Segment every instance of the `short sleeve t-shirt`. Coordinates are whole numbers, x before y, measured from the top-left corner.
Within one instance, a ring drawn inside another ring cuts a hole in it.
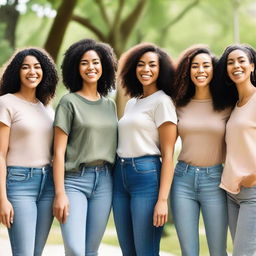
[[[37,103],[32,103],[19,98],[13,94],[7,94],[0,97],[0,122],[11,128],[10,129],[10,134],[8,151],[7,156],[7,166],[41,167],[51,163],[52,157],[53,125],[53,119],[54,113],[52,108],[44,106],[40,101]]]
[[[68,135],[68,140],[65,157],[65,171],[79,171],[82,164],[84,164],[100,160],[106,161],[110,163],[114,163],[117,140],[117,119],[115,103],[110,99],[103,97],[96,101],[92,101],[88,100],[76,93],[69,93],[63,97],[57,107],[54,124],[62,130]]]
[[[182,142],[182,148],[178,158],[178,160],[186,162],[188,164],[196,166],[211,166],[224,163],[226,150],[225,139],[225,134],[226,124],[231,112],[230,108],[220,111],[215,111],[211,99],[199,100],[192,99],[186,106],[177,108],[178,122],[178,133]]]
[[[144,98],[133,98],[128,101],[125,110],[123,117],[119,120],[118,127],[118,145],[117,154],[121,157],[138,157],[146,155],[161,155],[159,141],[158,129],[163,123],[168,122],[177,123],[177,118],[174,105],[170,97],[160,90]]]

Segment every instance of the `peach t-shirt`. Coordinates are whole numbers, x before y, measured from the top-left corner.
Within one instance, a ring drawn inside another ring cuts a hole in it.
[[[183,161],[190,165],[204,167],[223,163],[225,158],[225,139],[224,141],[226,122],[230,115],[230,109],[226,109],[222,111],[214,111],[212,101],[211,99],[201,100],[194,100],[192,99],[186,106],[177,108],[178,122],[178,133],[181,138],[182,144],[182,148],[178,160]]]
[[[7,155],[7,166],[41,167],[50,163],[52,158],[51,149],[52,149],[53,129],[53,111],[50,107],[45,107],[41,102],[33,103],[28,102],[19,98],[13,94],[7,94],[0,97],[0,122],[10,127],[10,132],[9,145]]]
[[[221,183],[220,187],[231,193],[236,194],[240,193],[240,187],[251,187],[256,185],[256,93],[254,93],[246,104],[240,107],[236,106],[233,111],[227,124],[226,133],[227,154]]]

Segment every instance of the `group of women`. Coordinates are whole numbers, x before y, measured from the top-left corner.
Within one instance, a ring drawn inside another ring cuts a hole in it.
[[[14,256],[38,256],[42,254],[54,216],[60,221],[66,256],[96,256],[104,233],[112,205],[119,243],[124,256],[158,256],[162,231],[168,216],[168,197],[171,189],[171,208],[183,256],[199,256],[199,216],[201,211],[203,216],[210,256],[226,256],[227,229],[229,225],[234,245],[233,256],[256,256],[256,116],[253,110],[256,105],[256,54],[254,49],[247,45],[233,45],[226,48],[218,61],[205,46],[195,46],[186,50],[175,65],[167,53],[154,44],[144,43],[135,46],[122,55],[117,65],[115,54],[109,45],[89,39],[84,39],[71,45],[65,53],[61,67],[64,86],[70,91],[60,100],[55,112],[48,105],[54,96],[58,78],[55,66],[50,56],[43,49],[29,48],[17,52],[9,62],[1,78],[0,89],[0,222],[7,227]],[[114,102],[106,96],[116,85],[116,70],[118,82],[131,98],[126,105],[123,117],[118,121]],[[173,154],[177,136],[181,137],[182,147],[175,170],[173,166]]]

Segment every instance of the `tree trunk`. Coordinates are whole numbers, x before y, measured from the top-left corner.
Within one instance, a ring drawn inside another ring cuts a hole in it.
[[[5,30],[4,37],[9,43],[12,48],[14,49],[15,47],[15,35],[18,19],[20,14],[19,13],[16,9],[16,6],[18,1],[17,0],[12,4],[7,4],[0,7],[0,22],[2,22],[6,24]]]
[[[45,48],[50,54],[55,61],[56,61],[66,30],[69,23],[71,19],[73,12],[74,9],[77,3],[77,0],[62,0],[61,4],[58,10],[57,15],[55,18],[50,31],[48,35],[48,37],[44,46]]]

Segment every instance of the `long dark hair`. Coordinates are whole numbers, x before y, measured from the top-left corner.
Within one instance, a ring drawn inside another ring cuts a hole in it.
[[[28,56],[34,56],[39,62],[41,66],[43,73],[42,80],[36,88],[36,97],[46,106],[53,97],[54,97],[57,84],[58,80],[58,75],[54,63],[52,59],[45,50],[38,48],[28,48],[15,53],[11,59],[4,72],[0,82],[0,95],[4,95],[8,93],[15,93],[19,91],[21,86],[20,75],[20,70],[25,57]]]

